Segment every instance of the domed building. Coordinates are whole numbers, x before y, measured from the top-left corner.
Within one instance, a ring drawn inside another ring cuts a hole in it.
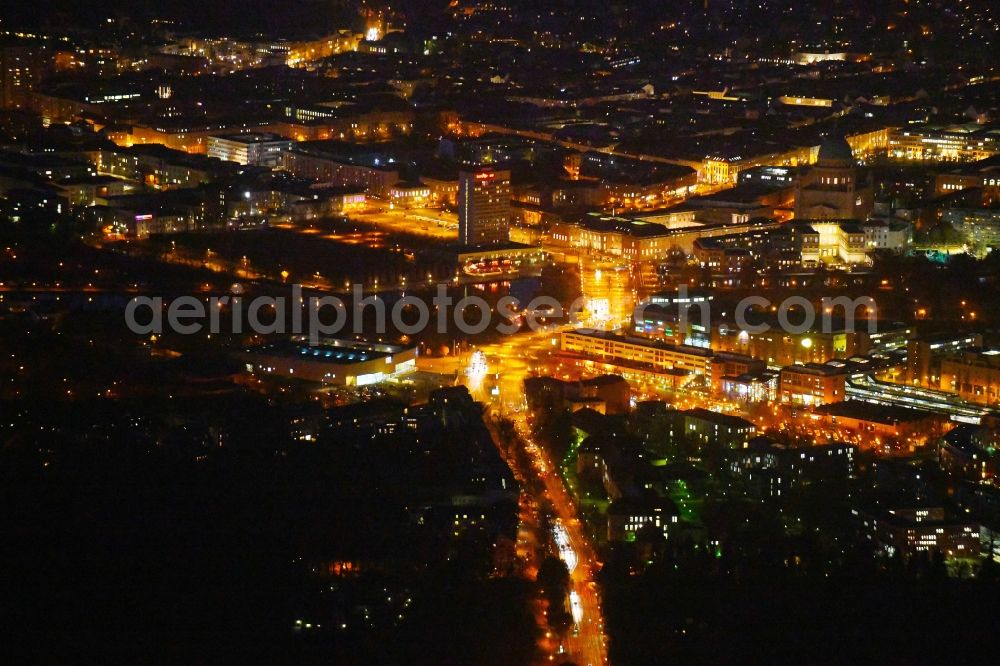
[[[855,162],[853,155],[853,151],[848,142],[842,137],[832,137],[824,140],[819,150],[817,163],[821,163],[825,162],[829,164],[836,163],[843,163],[853,166]]]
[[[795,199],[795,218],[811,220],[835,219],[846,220],[866,220],[873,207],[873,194],[870,182],[859,183],[856,165],[851,147],[842,137],[825,139],[820,147],[816,164],[804,172],[796,184]]]

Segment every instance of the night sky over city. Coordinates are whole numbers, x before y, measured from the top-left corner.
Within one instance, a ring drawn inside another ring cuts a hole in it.
[[[991,0],[544,0],[97,0],[39,0],[0,7],[0,535],[0,622],[9,663],[330,664],[349,666],[634,666],[678,664],[926,665],[991,662],[1000,607],[1000,49],[1000,6]]]

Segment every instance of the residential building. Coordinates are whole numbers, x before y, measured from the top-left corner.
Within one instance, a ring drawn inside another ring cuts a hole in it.
[[[700,445],[717,445],[730,449],[737,449],[744,448],[749,440],[753,438],[756,433],[756,425],[740,417],[720,413],[700,408],[683,411],[684,421],[684,434],[693,439]]]
[[[965,557],[978,559],[981,553],[980,528],[977,523],[948,517],[942,507],[902,508],[870,513],[855,510],[851,511],[860,519],[866,538],[878,546],[885,555],[892,556],[899,552],[905,560],[918,553],[939,553],[947,558]]]
[[[607,532],[609,541],[622,541],[631,542],[636,540],[636,535],[640,530],[652,528],[662,533],[664,537],[668,536],[671,525],[676,525],[679,521],[679,514],[676,507],[671,500],[653,497],[635,499],[631,498],[617,499],[610,504],[607,511]]]
[[[789,492],[800,490],[823,483],[844,483],[853,476],[856,468],[856,446],[843,443],[818,444],[810,446],[791,446],[775,442],[765,437],[758,437],[750,442],[748,448],[737,453],[731,465],[732,472],[740,479],[749,495],[762,499],[786,497]]]
[[[28,108],[30,100],[30,92],[36,88],[47,71],[51,68],[52,58],[46,45],[25,39],[13,39],[0,42],[0,109],[11,109]]]

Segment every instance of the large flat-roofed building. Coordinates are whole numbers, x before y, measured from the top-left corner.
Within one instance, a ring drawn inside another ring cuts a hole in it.
[[[243,165],[275,167],[282,163],[282,155],[293,146],[294,142],[278,135],[269,133],[246,133],[209,136],[207,146],[207,152],[209,156],[228,161],[236,162]]]
[[[428,186],[418,181],[400,181],[391,187],[389,193],[389,197],[391,205],[402,208],[411,208],[425,206],[427,205],[431,192]]]
[[[945,358],[941,361],[940,389],[957,393],[960,397],[972,403],[990,406],[1000,405],[1000,350],[969,349]]]
[[[760,150],[768,151],[750,155],[740,147],[733,146],[732,148],[717,150],[704,158],[698,172],[699,181],[714,184],[734,184],[742,171],[761,166],[795,166],[813,163],[816,150],[816,146],[790,146],[774,150],[758,147],[749,147],[752,152]]]
[[[941,366],[943,359],[965,349],[981,347],[983,340],[982,336],[975,333],[960,332],[926,336],[908,340],[906,345],[907,355],[905,378],[906,383],[932,388],[939,388],[942,384]]]
[[[713,380],[713,388],[732,401],[742,403],[749,403],[773,401],[777,398],[778,374],[772,371],[767,370],[763,371],[742,373],[738,375],[724,375],[717,382]]]
[[[685,345],[674,345],[649,339],[622,335],[609,332],[576,330],[563,332],[561,336],[561,347],[562,351],[611,360],[643,365],[662,370],[677,370],[690,374],[703,375],[710,379],[712,372],[713,353],[707,349]]]
[[[751,184],[774,188],[792,187],[801,169],[797,167],[765,166],[760,166],[745,170],[738,174],[738,183],[742,185]]]
[[[745,269],[754,267],[753,262],[759,262],[778,269],[797,268],[801,266],[802,256],[802,234],[793,233],[793,224],[743,225],[739,233],[726,233],[719,235],[699,237],[694,243],[691,252],[698,262],[719,273],[722,269],[741,268]],[[706,225],[703,229],[710,231],[710,227]]]
[[[982,257],[989,253],[992,249],[1000,247],[1000,208],[955,208],[942,211],[942,220],[950,224],[961,232],[971,252],[976,255]]]
[[[915,160],[952,161],[974,161],[988,158],[1000,152],[1000,129],[993,125],[984,125],[976,123],[967,123],[947,126],[928,124],[914,127],[910,126],[896,131],[889,137],[889,155],[892,157]]]
[[[83,178],[73,178],[57,181],[55,185],[61,191],[71,207],[76,208],[99,205],[105,202],[108,197],[125,195],[127,182],[113,177],[97,175]]]
[[[753,254],[746,248],[731,248],[723,246],[711,238],[695,240],[693,257],[700,266],[716,273],[731,273],[740,271],[749,266],[753,260]]]
[[[759,219],[737,224],[703,224],[693,220],[693,211],[655,211],[626,216],[589,213],[576,220],[555,222],[551,225],[547,240],[551,245],[573,249],[595,254],[623,257],[632,261],[661,261],[671,250],[681,250],[690,254],[694,252],[694,244],[697,239],[753,233],[779,228],[779,222],[767,219]]]
[[[298,145],[284,153],[282,167],[294,175],[338,187],[355,187],[363,189],[369,196],[388,198],[392,187],[401,180],[394,155],[386,150],[348,144],[336,141],[318,141]]]
[[[636,335],[651,338],[678,345],[684,344],[702,347],[710,347],[711,339],[710,325],[706,327],[705,319],[711,320],[705,313],[710,313],[712,294],[698,293],[682,296],[664,293],[653,295],[637,307],[632,316],[632,329]]]
[[[860,400],[849,400],[815,407],[811,413],[805,412],[801,415],[807,424],[820,425],[841,439],[853,439],[863,448],[889,448],[913,450],[943,434],[944,417],[925,411],[892,405],[878,404]]]
[[[457,199],[459,223],[459,243],[468,246],[490,245],[508,242],[511,217],[511,196],[510,171],[482,168],[474,171],[460,171]]]
[[[687,344],[673,344],[659,339],[627,335],[621,332],[578,330],[562,332],[561,351],[586,357],[585,365],[608,371],[613,370],[631,381],[659,384],[665,387],[679,388],[693,382],[717,392],[739,394],[745,401],[748,397],[747,390],[773,398],[776,373],[768,373],[764,361],[741,354],[726,352],[715,352],[708,348]],[[742,390],[734,384],[746,384]]]
[[[517,274],[522,267],[543,262],[545,254],[540,247],[513,242],[500,243],[474,246],[457,245],[449,247],[448,258],[454,258],[455,263],[463,268],[466,273],[473,276],[486,277]]]
[[[220,228],[224,224],[226,208],[223,191],[213,185],[202,188],[185,188],[163,191],[104,197],[102,205],[93,209],[94,218],[107,232],[141,238],[151,235]]]
[[[304,106],[290,105],[285,107],[285,119],[275,124],[275,130],[284,135],[297,141],[338,140],[357,144],[382,142],[396,137],[410,134],[413,127],[414,114],[402,99],[388,96],[379,96],[379,105],[398,105],[399,109],[383,108],[374,109],[371,105],[337,101]]]
[[[174,118],[157,117],[121,127],[107,132],[109,138],[120,146],[129,146],[147,144],[158,144],[188,153],[206,155],[209,137],[245,132],[261,132],[273,127],[260,120],[248,118],[246,122],[210,122],[200,118]],[[53,112],[52,122],[57,122],[58,114],[71,119],[86,115],[87,110],[85,106],[79,113]],[[97,108],[101,106],[92,100],[87,105]]]
[[[437,153],[446,159],[468,165],[503,164],[519,161],[531,160],[535,152],[543,146],[542,142],[524,137],[491,132],[480,136],[460,138],[445,137],[439,141]]]
[[[860,321],[850,330],[842,323],[834,324],[826,329],[817,322],[813,329],[801,332],[789,332],[782,329],[776,320],[766,319],[767,329],[760,331],[740,327],[728,322],[713,324],[712,349],[745,354],[764,360],[771,367],[781,367],[810,363],[824,363],[832,359],[844,359],[867,352],[869,346],[866,321]]]
[[[263,187],[249,187],[233,199],[228,206],[229,217],[258,216],[289,216],[295,221],[318,220],[345,215],[354,211],[365,210],[367,196],[356,188],[346,188],[311,186],[305,186],[295,183],[274,183]]]
[[[845,389],[847,374],[843,368],[836,365],[809,363],[808,364],[787,366],[780,370],[779,393],[781,401],[795,405],[815,405],[839,402],[845,400]]]
[[[99,173],[141,182],[146,186],[158,189],[188,188],[211,182],[235,173],[239,168],[234,164],[212,159],[204,155],[192,154],[155,144],[126,147],[110,147],[91,153],[91,160]]]
[[[551,225],[549,237],[553,245],[563,246],[603,255],[621,256],[636,260],[653,260],[662,258],[672,246],[668,227],[662,224],[646,222],[642,220],[613,216],[589,215],[576,222],[563,222]]]
[[[766,372],[766,364],[762,361],[746,355],[724,352],[716,352],[713,357],[713,366],[712,387],[721,391],[725,379],[737,378],[747,376],[759,376]]]
[[[697,173],[694,168],[677,164],[655,163],[597,151],[590,151],[585,153],[573,153],[567,157],[565,165],[567,170],[588,182],[597,184],[596,204],[600,206],[616,206],[628,209],[652,205],[678,196],[683,197],[694,189],[697,182]]]
[[[310,344],[305,337],[295,337],[290,339],[246,349],[243,355],[247,371],[257,376],[272,376],[306,381],[349,386],[363,386],[373,384],[409,373],[416,369],[417,349],[413,347],[329,338],[323,339],[316,344]]]
[[[992,157],[960,165],[945,172],[937,173],[934,179],[934,195],[939,197],[972,188],[982,188],[985,194],[995,195],[1000,189],[1000,153]]]
[[[457,200],[459,185],[457,171],[452,172],[445,168],[437,168],[425,166],[421,170],[421,182],[425,184],[429,191],[430,202],[435,205],[443,204],[448,206],[457,207]]]
[[[866,264],[871,263],[868,254],[868,239],[865,228],[857,223],[847,220],[833,221],[819,220],[795,221],[791,226],[792,233],[800,239],[801,263],[806,266],[818,265],[823,263],[849,265]]]

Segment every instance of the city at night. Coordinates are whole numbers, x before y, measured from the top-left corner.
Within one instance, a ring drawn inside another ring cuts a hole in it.
[[[181,0],[37,0],[0,6],[0,612],[6,664],[327,664],[350,666],[920,665],[994,663],[1000,614],[1000,4],[989,0]]]

